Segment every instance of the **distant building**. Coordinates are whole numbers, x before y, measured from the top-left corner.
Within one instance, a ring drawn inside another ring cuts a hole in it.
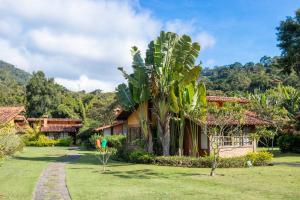
[[[40,125],[41,132],[42,132],[48,137],[52,139],[59,139],[68,137],[72,137],[75,145],[76,141],[76,136],[82,126],[82,120],[78,119],[60,118],[53,118],[43,117],[41,118],[28,118],[27,120],[32,128],[35,125]]]

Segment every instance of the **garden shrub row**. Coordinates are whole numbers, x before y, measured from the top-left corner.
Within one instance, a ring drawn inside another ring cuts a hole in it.
[[[278,139],[278,144],[281,151],[282,152],[289,152],[300,153],[300,135],[285,134],[285,135],[280,136]]]
[[[41,135],[37,138],[33,140],[25,140],[26,147],[27,146],[45,147],[54,146],[70,146],[72,143],[72,138],[70,137],[59,139],[57,140],[51,139],[44,135]]]
[[[213,157],[208,156],[206,157],[202,157],[194,158],[196,157],[176,156],[160,156],[156,157],[152,154],[146,152],[140,151],[135,151],[129,154],[129,162],[137,163],[152,164],[164,166],[186,167],[203,168],[211,168],[213,161]],[[273,156],[270,152],[255,152],[254,153],[250,153],[245,156],[238,157],[224,158],[220,158],[218,164],[218,168],[242,168],[248,166],[247,161],[251,161],[254,166],[265,166],[270,164]]]

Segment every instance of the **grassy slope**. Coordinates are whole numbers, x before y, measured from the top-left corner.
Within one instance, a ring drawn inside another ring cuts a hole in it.
[[[43,170],[47,165],[50,161],[54,161],[59,159],[66,153],[66,148],[48,147],[50,148],[42,148],[26,147],[22,153],[18,153],[13,157],[7,160],[5,160],[0,168],[0,199],[25,200],[31,200],[32,196],[36,183]]]
[[[72,198],[76,200],[83,199],[129,199],[127,200],[141,199],[145,200],[150,199],[250,199],[300,199],[300,167],[295,167],[283,165],[268,167],[257,167],[249,169],[218,169],[219,176],[213,177],[208,177],[209,169],[181,168],[144,165],[134,165],[123,163],[114,162],[110,164],[109,171],[104,174],[101,172],[101,168],[94,156],[85,153],[76,164],[69,165],[67,168],[67,182]],[[289,155],[291,156],[275,158],[275,162],[289,161],[296,162],[300,162],[300,155]]]

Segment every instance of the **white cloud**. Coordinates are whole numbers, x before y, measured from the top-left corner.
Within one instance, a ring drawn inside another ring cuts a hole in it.
[[[106,91],[114,89],[116,85],[124,81],[122,76],[117,67],[124,67],[127,72],[131,70],[131,61],[130,48],[134,45],[138,46],[143,53],[147,47],[148,42],[156,36],[161,29],[165,28],[170,31],[174,31],[180,34],[190,34],[192,37],[201,42],[203,49],[214,46],[215,41],[213,37],[198,30],[193,22],[187,22],[175,19],[168,22],[164,23],[154,18],[149,11],[138,8],[138,2],[134,1],[128,1],[106,0],[101,1],[89,0],[45,0],[41,1],[35,0],[0,0],[0,59],[15,64],[21,68],[30,72],[39,70],[43,70],[49,76],[55,77],[60,83],[73,90],[78,90],[76,84],[81,80],[80,89],[84,89],[89,91],[97,88]]]
[[[113,85],[106,82],[103,82],[101,81],[88,78],[86,75],[81,75],[78,80],[72,80],[61,78],[55,78],[55,81],[58,83],[63,85],[67,88],[73,91],[78,91],[85,90],[88,92],[90,92],[100,88],[102,88],[104,92],[113,91],[115,91],[114,90],[116,86]]]
[[[203,33],[200,33],[195,36],[195,40],[199,42],[202,50],[206,49],[211,48],[215,45],[216,41],[214,37],[209,34],[205,32],[201,32]]]
[[[7,61],[5,62],[13,63],[17,66],[22,69],[27,70],[29,69],[31,64],[29,60],[27,59],[26,54],[28,54],[26,51],[26,50],[20,48],[20,49],[14,47],[9,43],[7,41],[0,38],[0,60]]]
[[[185,22],[181,20],[177,19],[169,21],[168,21],[165,26],[165,29],[166,31],[175,32],[179,34],[189,34],[193,33],[193,32],[195,28],[194,24],[191,22]]]
[[[212,48],[215,44],[216,43],[216,39],[210,34],[206,32],[203,32],[201,29],[199,30],[197,25],[196,25],[195,21],[191,20],[192,21],[183,21],[179,19],[175,19],[175,20],[168,21],[165,26],[165,30],[175,32],[179,34],[187,34],[191,36],[195,41],[200,43],[201,49],[202,51],[208,49],[208,48]]]
[[[209,67],[210,68],[215,66],[216,62],[214,59],[209,59],[207,60],[203,63],[204,68],[205,67]]]

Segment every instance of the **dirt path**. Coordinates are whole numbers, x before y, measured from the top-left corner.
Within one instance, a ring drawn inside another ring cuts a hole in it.
[[[33,200],[71,200],[71,199],[65,180],[65,166],[68,161],[79,158],[79,155],[75,154],[77,155],[68,155],[66,159],[64,161],[60,162],[56,162],[49,164],[47,168],[43,171],[43,173],[39,179],[38,183],[37,183],[33,197]]]

